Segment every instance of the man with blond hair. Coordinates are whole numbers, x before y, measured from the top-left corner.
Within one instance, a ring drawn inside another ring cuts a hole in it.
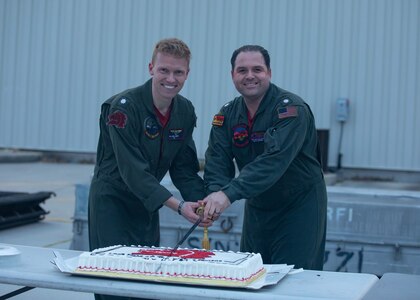
[[[194,107],[190,101],[179,94],[188,76],[191,53],[187,45],[179,39],[163,39],[156,44],[149,67],[151,78],[141,86],[126,90],[108,99],[102,104],[100,119],[100,132],[95,170],[90,188],[89,201],[89,235],[90,249],[122,244],[127,245],[159,246],[160,239],[159,216],[158,211],[164,204],[193,223],[200,218],[195,212],[198,205],[196,201],[204,198],[203,180],[198,175],[199,165],[192,135],[196,122]],[[179,190],[184,200],[176,199],[160,182],[168,171],[174,184]],[[95,299],[115,299],[115,297],[95,295]]]

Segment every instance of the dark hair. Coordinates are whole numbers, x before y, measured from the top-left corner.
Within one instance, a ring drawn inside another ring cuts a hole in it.
[[[257,45],[244,45],[234,51],[231,58],[231,62],[232,70],[234,70],[236,58],[240,52],[260,52],[262,55],[264,59],[267,68],[270,69],[270,58],[269,54],[267,50],[261,46]]]

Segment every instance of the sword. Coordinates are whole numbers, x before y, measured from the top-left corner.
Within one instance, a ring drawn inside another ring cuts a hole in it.
[[[197,220],[183,237],[176,245],[171,251],[170,256],[176,251],[179,247],[189,236],[195,229],[200,223],[202,220],[202,216],[200,216],[198,220]]]
[[[202,221],[204,210],[204,206],[201,206],[196,209],[196,213],[199,215],[199,219],[197,220],[183,237],[176,245],[172,250],[170,253],[169,258],[179,247],[188,237],[195,229],[200,223]]]
[[[202,215],[200,215],[199,219],[195,222],[185,235],[182,237],[171,251],[167,257],[163,259],[161,263],[155,272],[156,273],[158,273],[160,270],[162,266],[162,262],[165,260],[169,259],[179,247],[190,235],[200,223],[202,220]]]

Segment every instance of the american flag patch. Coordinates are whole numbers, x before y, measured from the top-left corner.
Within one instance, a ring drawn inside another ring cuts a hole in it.
[[[298,114],[296,106],[290,106],[286,107],[283,107],[278,109],[278,118],[281,119],[290,117],[294,117],[298,116]]]
[[[212,125],[216,126],[220,126],[219,127],[223,125],[224,121],[224,116],[222,115],[215,115],[212,122]]]

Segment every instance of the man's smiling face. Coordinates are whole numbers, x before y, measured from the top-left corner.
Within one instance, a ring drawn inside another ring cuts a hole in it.
[[[231,73],[233,82],[236,88],[247,101],[258,101],[262,99],[269,87],[271,79],[271,69],[268,69],[261,53],[257,51],[248,51],[244,52],[240,52],[236,58],[235,62],[235,66]]]
[[[171,55],[161,53],[157,53],[155,60],[149,64],[149,72],[152,77],[152,93],[155,101],[160,101],[164,100],[169,101],[179,93],[183,86],[188,76],[189,66],[187,59],[183,58],[177,58]]]

